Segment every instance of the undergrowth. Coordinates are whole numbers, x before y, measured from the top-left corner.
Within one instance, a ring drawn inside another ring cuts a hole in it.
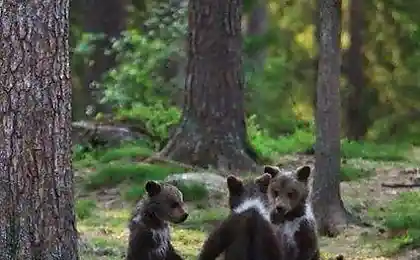
[[[341,181],[354,181],[372,176],[374,173],[374,171],[357,167],[355,167],[351,165],[343,165],[341,166],[340,175]]]
[[[386,207],[374,209],[371,213],[376,219],[380,221],[387,230],[387,237],[391,239],[386,245],[387,249],[387,253],[391,254],[407,247],[420,247],[420,206],[419,208],[420,195],[420,191],[412,191],[402,193]]]

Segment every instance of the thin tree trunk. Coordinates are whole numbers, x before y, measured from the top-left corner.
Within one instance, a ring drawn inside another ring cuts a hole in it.
[[[0,205],[2,212],[0,216],[0,259],[5,260],[73,260],[78,259],[74,209],[73,175],[71,167],[71,140],[70,136],[71,124],[71,91],[69,66],[68,19],[69,0],[41,1],[30,0],[26,1],[6,0],[0,2],[0,44],[0,181]]]
[[[247,137],[244,110],[244,81],[242,69],[242,48],[241,21],[243,4],[242,0],[198,0],[189,2],[189,11],[188,58],[185,102],[182,122],[160,155],[184,162],[205,167],[209,166],[224,170],[235,170],[244,171],[257,169],[255,163],[249,156],[251,150],[246,139]]]
[[[340,225],[347,223],[347,213],[344,208],[340,193],[340,99],[339,88],[340,66],[340,45],[341,23],[341,0],[319,0],[319,15],[320,35],[319,58],[317,89],[316,132],[317,140],[315,152],[316,161],[315,164],[316,171],[313,184],[313,195],[314,211],[317,221],[320,234],[333,235],[338,234]]]
[[[122,32],[126,27],[126,19],[128,15],[127,8],[128,0],[89,0],[85,2],[84,23],[84,29],[86,32],[98,34],[103,34],[104,38],[103,39],[99,39],[94,42],[95,48],[91,57],[92,62],[87,66],[83,84],[87,92],[89,99],[89,105],[91,105],[95,112],[111,112],[111,108],[105,104],[100,104],[99,101],[102,97],[102,89],[98,88],[97,83],[99,83],[106,72],[115,65],[115,55],[106,51],[112,47],[111,39],[115,38],[119,38]]]
[[[267,33],[268,27],[268,22],[267,5],[266,0],[256,0],[254,5],[249,16],[247,27],[247,37],[263,37]],[[250,57],[252,61],[252,66],[254,70],[260,70],[264,68],[265,61],[266,55],[266,47],[261,47],[261,48],[252,53],[251,53]]]
[[[346,57],[346,72],[349,83],[348,85],[349,89],[346,99],[345,113],[346,117],[346,137],[352,140],[360,140],[364,138],[368,129],[369,123],[369,114],[366,108],[366,98],[364,89],[366,88],[366,78],[364,73],[363,32],[365,27],[363,3],[363,0],[351,0],[349,9],[350,11],[350,40],[351,44]]]

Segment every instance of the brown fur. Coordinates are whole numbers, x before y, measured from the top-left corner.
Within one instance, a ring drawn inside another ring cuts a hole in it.
[[[169,222],[174,223],[182,223],[187,219],[188,215],[184,205],[182,193],[176,187],[169,184],[156,182],[152,181],[148,181],[145,186],[146,193],[145,197],[138,202],[132,216],[129,226],[130,233],[129,236],[129,244],[127,252],[127,260],[183,260],[175,251],[171,243],[169,227]]]
[[[227,177],[227,182],[229,193],[229,205],[232,213],[209,235],[203,246],[198,258],[200,260],[215,260],[219,255],[224,254],[224,260],[281,260],[283,258],[279,242],[272,225],[269,221],[269,214],[267,190],[271,178],[268,173],[250,182],[244,183],[239,179],[233,176]]]
[[[316,260],[320,259],[316,225],[310,203],[308,200],[309,189],[308,180],[311,170],[309,166],[303,166],[293,173],[287,172],[282,172],[278,167],[272,166],[264,166],[264,172],[272,175],[272,180],[269,187],[269,197],[270,203],[274,206],[270,214],[272,223],[278,226],[277,235],[281,238],[283,249],[289,260]]]

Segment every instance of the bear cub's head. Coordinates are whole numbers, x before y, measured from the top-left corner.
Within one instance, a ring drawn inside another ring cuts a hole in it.
[[[264,174],[252,180],[243,181],[239,178],[232,175],[228,176],[227,180],[227,184],[229,195],[229,206],[232,211],[248,201],[253,201],[264,205],[268,205],[268,189],[270,182],[271,178],[270,174]]]
[[[165,183],[159,183],[155,181],[149,181],[145,184],[145,188],[148,198],[148,206],[149,210],[154,216],[163,221],[167,221],[176,224],[184,222],[188,217],[188,213],[183,199],[183,195],[179,189],[172,185]]]
[[[287,220],[292,220],[297,217],[303,216],[305,213],[307,200],[309,192],[309,187],[308,180],[312,169],[308,166],[301,167],[294,172],[283,172],[276,166],[266,166],[264,168],[264,173],[270,174],[272,178],[268,190],[270,203],[275,208],[271,211],[270,216],[272,223],[276,224],[280,224]]]

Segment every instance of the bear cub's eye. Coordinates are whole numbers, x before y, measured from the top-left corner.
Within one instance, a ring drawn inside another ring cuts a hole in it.
[[[179,207],[179,203],[177,202],[172,202],[170,205],[170,207],[174,209],[175,208]]]
[[[288,192],[287,195],[289,199],[295,199],[297,195],[297,192],[294,190],[292,190]]]
[[[277,190],[273,190],[272,192],[274,197],[278,197],[279,193]]]

